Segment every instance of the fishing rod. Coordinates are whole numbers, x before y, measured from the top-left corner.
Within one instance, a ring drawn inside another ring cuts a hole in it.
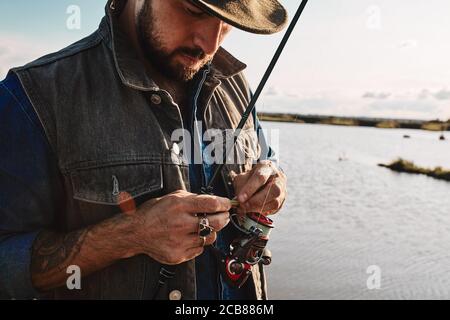
[[[246,282],[251,273],[251,267],[261,262],[265,265],[271,264],[271,257],[264,254],[266,246],[268,242],[270,233],[274,226],[273,221],[265,216],[260,213],[249,213],[239,221],[235,222],[232,216],[230,220],[233,224],[240,232],[241,236],[231,242],[228,253],[223,253],[217,248],[213,246],[214,252],[218,258],[221,273],[226,282],[232,286],[239,288]],[[302,1],[272,59],[248,106],[243,114],[241,119],[233,135],[233,143],[224,154],[222,163],[217,166],[207,186],[201,191],[206,194],[212,194],[213,186],[219,175],[222,171],[228,158],[233,150],[244,126],[253,112],[257,102],[290,37],[298,22],[308,1],[309,0],[302,0]],[[232,204],[237,207],[239,203],[233,200]]]

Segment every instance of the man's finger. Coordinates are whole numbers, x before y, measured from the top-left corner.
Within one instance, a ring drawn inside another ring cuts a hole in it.
[[[211,215],[207,216],[210,226],[217,232],[221,230],[226,226],[227,226],[230,221],[230,216],[229,212],[220,212],[222,213],[218,213]]]
[[[205,242],[203,242],[203,239],[197,234],[191,234],[189,240],[189,246],[193,248],[207,246],[212,245],[217,239],[217,234],[216,232],[212,232],[208,237],[205,237]]]
[[[248,171],[243,173],[237,174],[233,172],[235,174],[230,174],[230,178],[231,178],[236,192],[240,191],[242,188],[246,183],[250,177],[251,175],[251,171]]]
[[[197,233],[199,228],[199,218],[191,214],[185,213],[186,217],[184,218],[187,219],[183,221],[184,226],[183,227],[183,231],[186,232],[185,234]]]
[[[244,203],[254,195],[260,188],[266,184],[270,177],[274,174],[274,170],[272,166],[267,164],[259,164],[255,166],[252,174],[240,191],[239,190],[238,199],[240,203]]]
[[[217,232],[221,230],[228,224],[230,220],[230,216],[229,212],[221,212],[219,213],[210,214],[206,217],[208,220],[209,224],[213,229],[213,231]],[[186,226],[185,230],[190,234],[198,234],[199,226],[199,224],[201,217],[195,217],[192,215],[189,216],[192,218],[186,221]]]
[[[264,209],[267,204],[277,198],[282,196],[283,191],[278,180],[275,179],[271,181],[269,178],[269,181],[261,190],[256,192],[246,203],[242,204],[242,206],[247,212],[257,210],[256,213]]]
[[[226,212],[231,209],[231,203],[229,199],[221,197],[216,196],[204,195],[190,195],[185,197],[183,202],[183,208],[186,212],[194,214],[199,213],[207,213]]]
[[[280,203],[277,199],[272,201],[265,204],[264,208],[258,207],[260,208],[251,208],[248,210],[244,208],[239,208],[237,212],[240,216],[244,216],[248,213],[253,212],[261,214],[265,216],[272,215],[276,213],[281,209]]]
[[[218,233],[214,232],[212,233],[207,237],[206,238],[205,244],[204,245],[207,246],[214,244],[214,243],[217,239],[217,234]],[[202,239],[202,243],[199,245],[203,245],[203,240]]]
[[[281,209],[281,201],[280,201],[276,199],[268,203],[265,206],[262,212],[260,213],[266,216],[275,214],[276,213]]]

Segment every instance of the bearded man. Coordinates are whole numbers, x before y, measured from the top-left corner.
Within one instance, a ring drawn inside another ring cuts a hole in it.
[[[10,71],[0,86],[0,146],[3,153],[0,162],[0,296],[8,298],[73,299],[267,299],[266,282],[262,265],[252,266],[252,276],[240,290],[227,284],[222,277],[211,247],[227,248],[238,232],[230,223],[231,199],[236,197],[240,204],[238,213],[257,212],[266,215],[278,213],[286,197],[286,177],[274,163],[275,159],[263,136],[259,139],[256,152],[242,163],[227,163],[221,178],[214,185],[214,196],[201,193],[215,166],[201,157],[208,144],[203,141],[196,145],[195,137],[210,129],[226,130],[235,128],[251,98],[251,92],[243,74],[245,66],[220,46],[233,26],[256,34],[270,34],[280,31],[287,22],[286,10],[275,0],[109,0],[99,29],[86,38],[62,50]],[[212,231],[206,235],[199,234],[199,213],[203,214]],[[255,113],[244,128],[244,132],[262,130]],[[173,132],[184,128],[190,135],[178,143],[173,141]],[[249,149],[250,139],[245,133],[236,145],[236,150]],[[176,266],[169,272],[166,265]]]

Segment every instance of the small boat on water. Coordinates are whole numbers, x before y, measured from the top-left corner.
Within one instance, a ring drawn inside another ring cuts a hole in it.
[[[405,134],[403,137],[403,138],[408,139],[412,138],[411,137],[410,135]]]
[[[446,140],[444,133],[443,135],[442,133],[439,139],[440,140]]]

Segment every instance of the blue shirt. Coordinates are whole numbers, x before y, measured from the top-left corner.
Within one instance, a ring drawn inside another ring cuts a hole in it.
[[[30,264],[32,244],[40,231],[51,225],[64,197],[62,182],[55,157],[46,138],[44,130],[15,73],[9,73],[6,79],[0,83],[0,149],[2,153],[0,160],[0,298],[8,298],[12,297],[28,299],[38,296],[31,282]],[[220,277],[216,260],[213,256],[211,250],[205,250],[204,254],[196,259],[198,299],[244,299],[248,296],[245,288],[238,290],[228,287]],[[202,166],[191,165],[190,181],[194,192],[198,192],[201,186],[202,176]],[[216,245],[225,249],[236,234],[230,225],[221,232]],[[226,195],[223,186],[216,184],[214,190],[216,195]],[[273,156],[271,148],[267,148],[269,156]],[[258,121],[255,129],[261,130]],[[211,170],[206,170],[207,174],[211,174]],[[193,128],[191,124],[186,128]]]
[[[1,152],[0,165],[0,297],[32,298],[37,295],[32,286],[30,272],[31,246],[39,231],[51,224],[53,213],[57,210],[56,205],[62,197],[58,170],[55,159],[51,152],[44,133],[35,113],[17,78],[14,74],[9,74],[6,80],[0,83],[0,148]]]

